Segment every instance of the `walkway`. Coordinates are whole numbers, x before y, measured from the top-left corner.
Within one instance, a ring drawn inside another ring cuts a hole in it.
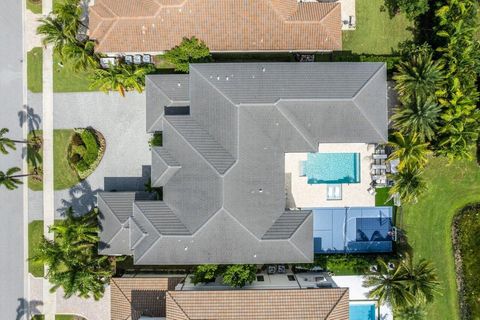
[[[49,226],[53,225],[55,216],[54,201],[53,178],[54,171],[53,156],[53,53],[52,46],[50,45],[43,49],[43,115],[42,119],[43,125],[43,205],[44,235],[46,239],[53,239],[53,234],[49,233]],[[43,279],[43,312],[45,316],[45,320],[54,320],[56,311],[56,298],[54,294],[50,293],[50,285],[47,279]],[[43,15],[48,15],[52,9],[52,0],[43,0],[42,5]],[[48,268],[45,265],[45,272],[48,272]]]
[[[2,219],[0,226],[0,318],[5,319],[26,319],[29,303],[26,277],[25,248],[25,217],[23,209],[23,195],[24,187],[20,185],[18,189],[12,191],[0,186],[0,215]],[[0,7],[0,58],[2,62],[0,66],[0,100],[2,104],[0,108],[0,128],[7,127],[10,131],[10,136],[19,139],[23,139],[23,128],[19,123],[18,112],[22,112],[22,106],[25,102],[23,95],[23,47],[22,43],[23,15],[22,1],[16,0],[0,0]],[[22,154],[22,147],[18,146],[16,151],[12,151],[7,155],[0,155],[0,170],[4,171],[12,167],[23,167]]]
[[[79,298],[75,296],[68,299],[63,298],[63,292],[60,288],[54,295],[56,299],[56,308],[57,314],[69,314],[81,316],[88,320],[104,320],[111,319],[110,312],[110,290],[108,286],[105,292],[104,297],[98,301],[91,299],[87,299]],[[42,314],[42,303],[44,286],[44,282],[42,278],[36,278],[30,275],[30,287],[31,289],[30,294],[31,300],[35,302],[32,305],[32,313],[38,314]]]

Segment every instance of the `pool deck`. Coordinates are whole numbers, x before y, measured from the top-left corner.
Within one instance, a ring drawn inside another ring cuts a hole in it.
[[[364,277],[359,275],[357,276],[333,276],[332,279],[335,284],[339,287],[349,288],[349,296],[350,302],[361,304],[364,303],[371,303],[374,301],[364,301],[368,299],[368,294],[369,288],[366,288],[362,285]],[[380,307],[380,315],[379,319],[384,320],[393,320],[393,314],[392,310],[389,305],[382,304]]]
[[[334,153],[360,153],[360,183],[342,184],[342,200],[327,200],[327,184],[307,184],[307,177],[300,177],[300,161],[306,161],[308,153],[287,153],[285,156],[285,183],[287,198],[286,208],[304,208],[327,207],[370,207],[375,206],[375,196],[368,193],[371,181],[370,170],[372,160],[372,156],[375,146],[372,144],[354,143],[319,144],[319,152]]]

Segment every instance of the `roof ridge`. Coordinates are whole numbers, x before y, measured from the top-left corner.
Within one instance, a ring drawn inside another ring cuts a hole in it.
[[[183,140],[187,142],[189,146],[199,154],[213,169],[220,177],[224,176],[228,170],[230,168],[237,162],[237,158],[235,157],[227,150],[211,135],[209,131],[204,128],[200,123],[198,123],[194,117],[190,115],[189,116],[184,115],[180,116],[165,116],[164,118],[170,125],[183,139]],[[208,137],[213,142],[223,151],[234,160],[227,170],[221,174],[219,171],[210,161],[207,157],[200,152],[175,125],[170,119],[176,119],[180,117],[184,119],[188,119],[188,121],[192,121],[194,124],[198,125],[199,129],[203,131]]]
[[[111,212],[112,214],[122,227],[123,225],[123,224],[115,214],[114,211],[104,198],[100,195],[109,193],[107,194],[113,193],[111,192],[99,192],[98,194],[103,202],[108,208]],[[97,201],[98,203],[98,198]],[[98,204],[97,205],[98,207]]]
[[[311,148],[315,150],[319,147],[314,144],[312,144],[312,142],[308,136],[307,138],[307,136],[308,130],[302,127],[303,130],[300,130],[300,129],[286,113],[289,113],[288,110],[284,110],[278,103],[281,99],[279,99],[274,105],[280,113],[287,121],[303,138]],[[305,130],[306,132],[302,132]],[[293,114],[292,117],[294,118]]]
[[[115,286],[116,287],[117,287],[120,292],[125,299],[127,300],[131,307],[132,302],[130,300],[123,291],[120,287],[115,280],[114,276],[113,278],[112,276],[111,281]],[[126,319],[128,319],[127,317]]]
[[[174,297],[170,294],[170,291],[165,292],[167,293],[167,294],[172,300],[175,304],[187,318],[188,319],[190,320],[191,319],[187,313],[185,311],[178,303]]]
[[[371,126],[377,132],[381,139],[385,140],[386,137],[384,137],[377,127],[370,119],[366,114],[364,110],[356,103],[356,99],[359,95],[373,80],[385,66],[385,63],[381,63],[381,65],[370,77],[365,83],[354,95],[351,100],[353,103],[364,117]],[[388,120],[388,115],[387,117],[387,122]]]
[[[326,316],[325,319],[328,320],[328,319],[332,313],[336,308],[345,295],[348,291],[348,289],[346,288],[342,288],[344,291],[341,295],[337,300],[335,303],[335,304],[330,310]]]

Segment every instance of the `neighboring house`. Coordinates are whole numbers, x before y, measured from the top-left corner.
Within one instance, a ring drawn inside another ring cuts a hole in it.
[[[98,206],[101,212],[100,254],[133,255],[135,264],[162,264],[305,263],[313,261],[313,237],[319,252],[336,251],[368,251],[381,241],[390,242],[391,215],[382,208],[373,207],[356,210],[353,217],[342,201],[340,212],[287,206],[286,156],[295,153],[315,153],[325,144],[334,144],[347,151],[351,144],[385,143],[387,139],[386,66],[382,63],[224,63],[220,64],[192,64],[189,75],[147,75],[147,132],[163,131],[163,146],[152,148],[151,186],[163,188],[163,201],[147,200],[142,193],[103,192],[98,194]],[[327,224],[329,230],[318,229],[323,223]],[[347,206],[358,205],[353,198]],[[312,187],[305,180],[304,189]],[[364,158],[362,165],[370,165]]]
[[[180,279],[177,278],[112,278],[111,283],[111,320],[165,319],[170,320],[196,320],[215,319],[219,320],[254,319],[286,319],[345,320],[349,318],[349,288],[309,289],[265,289],[231,290],[175,291],[172,285]]]
[[[267,51],[304,52],[342,50],[342,24],[340,3],[332,2],[297,2],[297,0],[143,0],[95,0],[93,5],[89,7],[89,37],[96,42],[96,51],[107,54],[162,53],[179,44],[183,37],[195,36],[205,42],[212,52],[263,52]]]

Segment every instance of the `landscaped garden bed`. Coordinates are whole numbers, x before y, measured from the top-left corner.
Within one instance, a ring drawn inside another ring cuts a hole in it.
[[[480,203],[464,207],[456,216],[452,228],[452,236],[455,258],[455,262],[460,305],[460,311],[461,319],[480,319],[480,279],[478,275],[480,274],[480,266],[478,256],[478,249],[480,246],[480,215]]]
[[[82,180],[86,179],[97,167],[103,157],[106,145],[105,140],[102,134],[94,129],[89,128],[83,129],[75,129],[70,141],[68,152],[68,158],[70,165],[76,172],[79,178]]]
[[[100,132],[90,129],[62,129],[54,130],[54,190],[62,190],[71,188],[89,176],[96,168],[102,159],[106,146],[104,138]],[[29,172],[36,174],[29,177],[28,185],[31,190],[38,191],[43,190],[42,172],[43,173],[42,160],[43,148],[41,147],[33,152],[36,154],[29,154]],[[29,135],[29,141],[34,134],[40,138],[42,135],[42,131],[32,131]],[[30,158],[36,158],[35,162],[31,161]],[[29,152],[32,151],[29,147]]]

